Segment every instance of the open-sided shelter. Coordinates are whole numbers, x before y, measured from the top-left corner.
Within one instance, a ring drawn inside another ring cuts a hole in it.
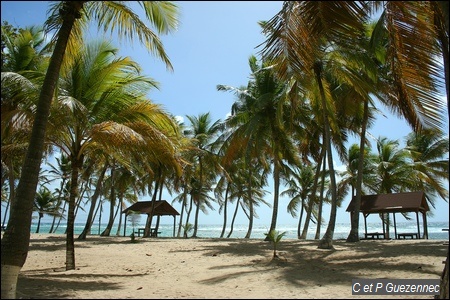
[[[383,224],[383,233],[367,233],[367,216],[374,213],[383,214],[393,213],[395,238],[402,238],[409,237],[424,238],[428,239],[428,234],[426,214],[430,209],[429,209],[424,192],[418,191],[420,192],[409,192],[385,194],[365,195],[361,196],[361,201],[360,212],[364,215],[365,229],[365,236],[366,238],[380,235],[386,238],[386,231],[384,221]],[[417,233],[397,233],[395,214],[398,213],[407,213],[410,212],[416,212],[417,228]],[[353,215],[355,208],[355,197],[353,197],[346,211]],[[419,218],[419,213],[421,213],[423,218],[423,236],[421,237]]]
[[[133,204],[121,212],[125,214],[124,237],[126,232],[126,224],[127,216],[132,212],[149,215],[152,214],[152,216],[163,216],[167,215],[169,216],[173,216],[173,236],[175,236],[176,218],[177,215],[180,215],[176,209],[172,206],[165,200],[161,200],[157,201],[143,201],[137,202]]]

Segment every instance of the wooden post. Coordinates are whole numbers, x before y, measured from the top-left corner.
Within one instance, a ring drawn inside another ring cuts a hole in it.
[[[420,235],[420,226],[418,214],[418,211],[416,211],[417,228],[418,230],[418,236],[419,240],[421,238]]]
[[[396,223],[395,212],[393,213],[394,225],[394,239],[397,239],[397,234]]]

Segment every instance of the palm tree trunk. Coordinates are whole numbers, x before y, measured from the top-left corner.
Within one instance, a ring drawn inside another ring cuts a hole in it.
[[[200,209],[200,199],[197,199],[197,201],[194,201],[196,205],[194,221],[194,229],[192,237],[196,238],[197,236],[198,224],[198,220]]]
[[[326,155],[326,150],[324,147],[321,151],[320,158],[318,161],[315,175],[314,180],[313,186],[310,193],[308,201],[307,215],[306,217],[303,231],[300,237],[300,239],[306,239],[307,235],[307,229],[308,231],[310,217],[312,210],[313,203],[315,202],[316,192],[321,169],[322,167],[322,160]],[[324,171],[325,169],[325,163],[324,165]]]
[[[274,182],[274,196],[272,214],[271,224],[269,230],[270,233],[272,230],[276,230],[277,217],[278,213],[279,194],[280,176],[280,162],[276,157],[274,160],[274,170],[273,174]],[[266,235],[265,241],[269,241],[268,235],[267,237]],[[275,153],[277,153],[276,150]]]
[[[351,221],[351,230],[347,238],[346,242],[359,242],[359,218],[361,202],[361,196],[363,173],[364,160],[365,144],[365,138],[368,119],[369,101],[367,98],[364,104],[363,120],[361,132],[358,167],[356,190],[355,205],[354,210]]]
[[[249,225],[248,230],[246,234],[245,238],[249,239],[251,235],[253,225],[254,213],[254,207],[252,197],[252,190],[253,192],[252,185],[252,168],[250,168],[250,171],[248,177],[248,184],[247,189],[248,187],[249,214],[248,219],[249,217]]]
[[[182,203],[180,216],[178,229],[177,236],[178,237],[180,237],[183,221],[184,212],[186,209],[187,204],[186,197],[187,194],[186,193],[184,189],[182,197]]]
[[[301,226],[303,218],[305,203],[305,199],[302,199],[301,204],[301,208],[300,212],[299,219],[297,227],[297,238],[300,239],[301,235]]]
[[[322,172],[322,182],[320,200],[319,198],[318,213],[317,222],[315,238],[313,239],[318,240],[320,237],[322,221],[322,214],[324,198],[323,196],[326,173],[324,169],[324,172]],[[326,157],[327,156],[323,155],[323,164],[325,167],[326,163]]]
[[[224,215],[223,218],[224,218],[222,230],[220,236],[220,238],[223,238],[224,235],[226,230],[227,220],[227,213],[228,195],[230,187],[230,181],[229,183],[228,181],[227,186],[225,193],[224,208],[223,213],[224,211]]]
[[[322,116],[324,124],[324,129],[325,133],[324,138],[324,144],[326,151],[327,149],[328,166],[330,173],[331,206],[330,218],[326,232],[319,244],[319,248],[324,249],[333,249],[332,243],[333,239],[335,226],[337,210],[337,199],[336,184],[334,168],[332,155],[332,151],[330,131],[331,131],[329,122],[326,111],[327,107],[325,99],[325,95],[324,88],[322,82],[321,76],[322,70],[322,66],[321,62],[316,62],[314,65],[314,70],[319,88],[320,93],[321,97],[322,107]]]
[[[116,195],[115,191],[115,182],[116,178],[115,173],[115,167],[114,163],[111,169],[111,182],[110,203],[110,210],[108,223],[106,227],[102,233],[101,232],[100,236],[110,236],[110,235],[114,220],[114,208]]]
[[[105,174],[108,167],[109,166],[105,165],[102,170],[98,178],[96,188],[91,200],[91,206],[89,210],[85,226],[82,232],[78,237],[77,239],[80,240],[85,240],[87,236],[90,232],[94,217],[94,212],[97,205],[97,201],[100,196],[101,192],[103,188],[102,185],[104,177]]]
[[[66,270],[75,270],[75,260],[74,237],[75,209],[76,201],[78,194],[78,186],[79,168],[83,165],[82,158],[78,159],[76,153],[71,161],[72,169],[71,179],[70,194],[68,204],[69,204],[67,221],[66,234]]]
[[[186,222],[185,223],[183,237],[184,237],[188,238],[187,237],[188,230],[187,230],[189,227],[189,220],[192,209],[194,204],[193,203],[193,198],[191,194],[190,204],[187,214],[186,218]]]
[[[43,216],[43,213],[39,212],[39,217],[37,226],[36,231],[35,233],[39,233],[41,220]]]
[[[316,240],[319,239],[320,235],[321,227],[321,217],[323,201],[324,198],[325,184],[326,171],[325,169],[322,173],[321,184],[319,200],[319,210],[316,229],[316,234],[315,238]],[[325,161],[326,157],[324,157],[324,161],[323,165],[325,166]]]
[[[252,231],[254,216],[254,212],[253,199],[252,201],[250,197],[249,204],[249,217],[248,215],[249,220],[249,224],[247,232],[245,236],[246,239],[250,239]]]
[[[235,209],[230,226],[230,230],[227,236],[227,238],[231,238],[230,237],[232,234],[234,228],[234,224],[237,214],[239,206],[240,198],[240,196],[236,201],[236,205]]]
[[[119,198],[119,202],[116,211],[116,215],[114,219],[116,218],[118,213],[119,213],[119,220],[117,229],[116,236],[120,236],[120,234],[122,223],[122,216],[121,209],[123,206],[123,196],[122,194]],[[119,212],[120,210],[120,214]]]
[[[47,124],[52,100],[57,82],[67,43],[75,20],[80,17],[79,13],[81,10],[85,1],[74,1],[72,2],[67,2],[64,8],[64,15],[62,24],[58,34],[58,38],[45,76],[38,103],[28,148],[17,190],[16,198],[21,200],[12,202],[11,207],[10,218],[1,242],[1,272],[2,276],[1,285],[1,299],[16,298],[16,291],[18,275],[26,260],[29,247],[33,202],[37,187],[40,167],[42,159]]]
[[[62,182],[61,180],[60,189],[57,198],[59,202],[58,201],[60,207],[61,205],[61,197],[63,193],[63,189],[65,184],[65,178],[63,178]],[[50,226],[49,233],[51,233],[53,232],[56,221],[57,216],[55,215],[53,218],[51,228]],[[58,217],[61,218],[61,216]]]
[[[59,227],[61,222],[61,221],[63,218],[63,214],[65,213],[67,204],[69,202],[65,201],[64,202],[62,212],[60,217],[59,215],[58,223],[57,223],[55,228],[54,228],[53,232],[54,234]]]

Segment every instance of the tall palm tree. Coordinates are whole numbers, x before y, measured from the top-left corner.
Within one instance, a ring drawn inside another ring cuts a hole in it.
[[[298,152],[291,137],[290,133],[298,128],[297,123],[290,123],[291,107],[287,97],[287,85],[278,79],[272,70],[270,61],[259,61],[253,54],[248,60],[251,73],[251,78],[246,87],[237,88],[223,85],[216,86],[219,91],[230,91],[235,93],[239,100],[234,107],[235,113],[228,120],[228,126],[234,127],[233,132],[228,139],[227,160],[232,160],[238,152],[244,156],[248,165],[252,162],[252,158],[257,158],[264,170],[272,170],[274,185],[271,225],[268,231],[276,229],[279,204],[281,171],[284,164],[294,164],[299,162]]]
[[[146,99],[146,92],[157,85],[154,81],[139,74],[139,67],[128,58],[115,58],[116,49],[106,42],[98,41],[81,48],[69,68],[63,70],[60,94],[52,109],[52,118],[49,124],[49,137],[53,143],[70,157],[72,169],[68,216],[67,235],[67,250],[66,269],[74,268],[73,230],[76,204],[75,200],[78,196],[78,185],[80,174],[84,167],[86,157],[90,155],[98,155],[98,150],[113,157],[116,162],[127,167],[133,165],[133,161],[140,161],[142,168],[150,168],[150,161],[164,161],[168,164],[176,164],[175,148],[167,135],[170,128],[176,131],[176,126],[172,124],[172,120],[161,107],[152,103]],[[111,201],[115,202],[115,197],[111,195]],[[129,151],[125,157],[124,151]]]
[[[1,153],[2,165],[7,166],[9,189],[9,196],[5,213],[5,217],[11,203],[15,197],[17,182],[28,145],[28,138],[31,130],[36,102],[34,100],[40,91],[39,80],[44,76],[48,61],[47,56],[49,48],[45,42],[45,36],[42,28],[32,26],[15,30],[9,29],[8,25],[2,25],[2,48],[1,99],[1,133],[2,149]],[[4,222],[8,219],[4,218]]]
[[[1,298],[16,298],[16,286],[18,275],[27,257],[30,235],[31,215],[34,196],[38,181],[39,168],[42,158],[44,146],[44,140],[51,104],[66,50],[68,45],[75,45],[80,39],[82,24],[87,24],[88,18],[95,18],[99,23],[99,28],[117,30],[120,36],[131,40],[136,37],[153,53],[160,57],[171,69],[171,64],[157,35],[153,30],[140,20],[129,6],[132,2],[100,1],[64,1],[54,5],[47,23],[49,29],[57,29],[55,46],[40,94],[27,153],[17,191],[16,197],[22,201],[15,201],[11,209],[10,219],[1,242],[2,262]],[[177,25],[177,6],[170,2],[138,1],[146,16],[159,34],[165,34],[175,29]]]
[[[367,99],[369,83],[366,76],[361,76],[361,66],[370,63],[357,44],[347,42],[351,40],[358,41],[364,32],[364,25],[368,17],[368,8],[364,2],[336,2],[306,1],[292,2],[284,2],[282,10],[265,25],[265,32],[269,35],[262,50],[263,56],[273,60],[278,74],[282,79],[287,80],[293,78],[297,81],[300,92],[310,100],[315,112],[322,122],[323,130],[323,144],[327,151],[326,155],[330,172],[330,184],[332,200],[330,219],[327,230],[319,245],[320,248],[331,248],[336,216],[336,209],[338,199],[332,153],[332,138],[343,139],[342,133],[338,133],[339,125],[335,112],[339,110],[337,103],[344,100],[342,92],[336,91],[335,87],[345,86],[344,92],[350,92],[362,99]],[[319,19],[319,15],[328,17]]]
[[[45,186],[40,188],[40,189],[36,194],[34,205],[35,205],[35,209],[38,213],[38,222],[36,230],[36,233],[39,233],[40,228],[41,220],[44,216],[45,213],[51,216],[57,216],[61,214],[59,205],[57,197],[47,188]]]
[[[197,148],[193,163],[195,168],[194,175],[191,186],[191,195],[196,206],[195,217],[192,237],[196,237],[198,226],[198,214],[201,209],[205,211],[205,206],[212,208],[209,200],[213,199],[208,194],[212,191],[211,187],[219,170],[221,170],[217,154],[218,145],[216,142],[223,127],[221,120],[212,121],[210,113],[204,113],[197,116],[186,116],[190,122],[190,127],[185,130],[185,135],[193,139],[193,143]]]
[[[291,199],[288,204],[287,210],[293,217],[297,217],[298,210],[299,212],[298,218],[297,235],[299,239],[301,235],[301,226],[306,205],[306,201],[308,196],[311,192],[314,180],[314,172],[315,166],[310,164],[304,164],[306,165],[295,166],[290,172],[286,174],[286,179],[288,188],[280,194],[289,196]]]

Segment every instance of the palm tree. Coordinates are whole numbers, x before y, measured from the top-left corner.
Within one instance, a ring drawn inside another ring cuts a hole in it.
[[[91,231],[91,227],[95,216],[94,212],[96,208],[98,209],[100,205],[97,205],[97,202],[101,196],[103,191],[103,184],[104,178],[109,166],[106,158],[105,161],[101,160],[101,162],[96,164],[99,168],[99,170],[96,170],[90,174],[91,176],[91,180],[95,186],[95,190],[91,198],[89,211],[86,219],[86,223],[84,228],[80,235],[76,238],[80,240],[85,240],[87,236]],[[104,157],[103,153],[99,153],[95,158],[96,163],[97,162]]]
[[[311,103],[314,112],[320,119],[323,130],[323,144],[327,152],[326,156],[330,173],[330,186],[332,205],[329,224],[326,232],[319,245],[320,248],[331,248],[336,216],[336,209],[338,199],[332,153],[332,139],[339,150],[341,144],[345,137],[339,130],[343,124],[336,118],[343,101],[349,101],[348,95],[354,95],[358,101],[362,99],[368,99],[370,85],[369,76],[360,73],[364,65],[366,70],[371,72],[370,61],[358,44],[347,42],[351,40],[358,41],[363,34],[368,9],[364,3],[354,2],[349,2],[344,5],[340,2],[330,2],[325,5],[321,2],[301,1],[299,2],[285,2],[281,11],[264,26],[266,32],[269,36],[262,51],[263,56],[274,61],[277,72],[282,79],[297,81],[299,90]],[[319,14],[329,16],[325,18],[317,18]],[[333,17],[336,13],[340,16],[338,21]]]
[[[80,38],[82,24],[87,24],[88,18],[93,18],[99,21],[99,28],[117,30],[120,36],[132,39],[137,36],[142,43],[153,53],[160,57],[170,69],[171,65],[157,34],[144,24],[128,6],[135,2],[96,1],[64,1],[53,5],[47,24],[49,29],[57,29],[55,46],[40,94],[27,153],[17,191],[16,197],[22,201],[15,201],[11,208],[10,220],[3,236],[1,249],[2,255],[2,292],[1,298],[15,298],[17,277],[26,259],[29,244],[32,207],[38,180],[38,173],[43,154],[44,140],[50,109],[60,70],[66,51],[70,53],[68,46],[76,45]],[[177,6],[170,2],[139,1],[140,7],[145,11],[145,15],[156,29],[159,34],[166,34],[177,27]]]
[[[146,92],[157,84],[149,78],[140,75],[138,66],[128,58],[115,58],[116,49],[106,42],[98,41],[81,48],[72,63],[62,73],[60,94],[52,109],[52,118],[49,124],[50,131],[49,137],[55,145],[70,157],[72,169],[68,216],[67,235],[67,255],[66,268],[70,269],[74,267],[73,229],[80,171],[84,168],[85,158],[91,155],[96,156],[102,153],[111,157],[120,164],[126,166],[132,166],[134,161],[140,161],[142,169],[150,168],[149,163],[153,161],[163,161],[170,165],[176,165],[175,148],[168,135],[171,128],[171,135],[175,135],[176,126],[172,124],[172,120],[161,107],[152,103],[146,99]],[[115,196],[111,194],[111,201],[115,202]],[[123,151],[129,151],[126,157]]]
[[[422,131],[419,133],[411,132],[406,138],[406,145],[405,149],[409,151],[412,157],[414,170],[418,185],[415,190],[424,190],[428,201],[434,208],[434,199],[433,195],[437,195],[445,201],[448,199],[448,190],[444,183],[446,180],[448,183],[449,173],[449,168],[448,161],[444,157],[448,155],[449,147],[449,139],[441,131],[428,129]]]
[[[44,42],[45,38],[43,29],[39,27],[29,27],[13,30],[7,24],[2,26],[2,70],[1,77],[2,83],[1,96],[2,100],[1,105],[2,118],[1,129],[2,149],[1,153],[2,161],[2,165],[7,166],[9,189],[9,196],[7,206],[5,212],[5,218],[8,209],[14,198],[17,184],[17,180],[20,176],[21,166],[23,162],[28,144],[27,140],[31,131],[31,127],[35,105],[35,98],[39,91],[39,79],[43,77],[46,69],[48,60],[46,58],[49,48]]]
[[[286,86],[283,82],[278,80],[271,68],[271,63],[267,61],[258,62],[253,54],[249,59],[249,64],[251,72],[251,79],[246,88],[236,88],[218,84],[217,89],[221,91],[232,91],[237,95],[239,100],[234,108],[236,114],[231,116],[227,121],[230,127],[234,127],[233,132],[230,136],[226,160],[231,161],[238,152],[245,157],[248,165],[255,157],[267,171],[271,164],[274,183],[274,193],[270,230],[276,230],[281,172],[284,163],[295,163],[299,162],[298,153],[292,140],[288,133],[293,131],[296,125],[289,122],[289,118],[292,108],[287,100]]]
[[[421,126],[420,121],[425,120],[428,124],[435,125],[441,124],[442,105],[436,92],[434,78],[442,78],[436,57],[443,55],[446,78],[446,89],[448,93],[448,10],[441,9],[449,5],[436,2],[422,2],[416,1],[402,2],[388,1],[379,23],[387,26],[376,26],[379,32],[383,32],[383,28],[388,28],[389,36],[389,55],[391,62],[395,90],[385,102],[395,111],[401,113],[416,129]],[[287,79],[293,74],[298,80],[305,78],[314,78],[313,70],[320,71],[321,67],[317,60],[316,50],[322,51],[320,45],[324,40],[349,49],[358,45],[348,41],[359,41],[358,37],[371,12],[380,6],[381,2],[372,2],[370,7],[367,2],[356,1],[348,2],[333,2],[311,1],[291,2],[284,2],[283,9],[268,24],[265,31],[272,35],[266,42],[263,51],[269,58],[277,58],[277,70],[282,78]],[[374,34],[373,42],[379,41],[384,34]],[[416,109],[422,112],[422,118],[417,118]],[[302,84],[303,89],[307,89],[310,85]],[[419,72],[408,72],[408,70],[422,70]],[[430,105],[421,106],[422,102]],[[427,17],[429,22],[423,22]]]
[[[57,166],[52,165],[54,164],[48,163],[50,168],[49,173],[53,177],[49,182],[49,183],[55,180],[60,180],[60,186],[57,190],[58,194],[57,197],[58,201],[64,206],[60,209],[62,213],[60,214],[58,223],[55,228],[56,218],[58,217],[54,216],[53,219],[52,224],[49,230],[49,234],[55,232],[58,227],[63,215],[66,210],[65,208],[67,204],[68,186],[71,170],[70,161],[69,157],[68,157],[62,153],[60,158],[56,157]]]
[[[373,193],[388,193],[402,192],[414,190],[416,180],[415,176],[411,176],[414,172],[412,160],[410,152],[405,149],[399,148],[399,140],[391,140],[385,137],[380,137],[377,141],[376,173],[377,179],[374,186],[370,187]],[[383,221],[386,225],[387,238],[389,238],[389,233],[390,223],[389,214],[381,215]]]
[[[195,217],[193,231],[193,237],[196,237],[198,226],[198,214],[200,210],[206,210],[205,206],[212,208],[210,201],[214,199],[208,195],[212,191],[211,186],[215,179],[218,170],[221,170],[217,155],[218,144],[215,143],[223,126],[221,120],[212,121],[210,113],[204,113],[197,116],[186,116],[190,122],[190,126],[185,132],[185,136],[192,138],[197,149],[193,162],[195,170],[191,183],[191,196],[196,206]]]
[[[41,220],[45,213],[52,216],[57,216],[61,214],[59,205],[57,197],[47,188],[45,186],[40,188],[40,189],[36,194],[35,203],[34,201],[35,208],[38,213],[38,222],[36,230],[36,233],[39,233]]]
[[[287,233],[285,232],[279,233],[281,232],[274,230],[272,230],[268,232],[270,233],[266,233],[267,238],[273,245],[273,254],[272,259],[274,259],[278,258],[277,251],[278,244],[285,235]]]
[[[306,207],[306,200],[312,189],[314,180],[314,172],[315,166],[310,164],[304,164],[306,165],[293,166],[295,167],[286,174],[286,178],[288,189],[287,189],[281,193],[281,196],[288,195],[291,199],[288,204],[287,211],[290,212],[293,217],[297,217],[297,212],[300,210],[298,221],[297,235],[299,239],[301,235],[301,227],[304,211]]]

